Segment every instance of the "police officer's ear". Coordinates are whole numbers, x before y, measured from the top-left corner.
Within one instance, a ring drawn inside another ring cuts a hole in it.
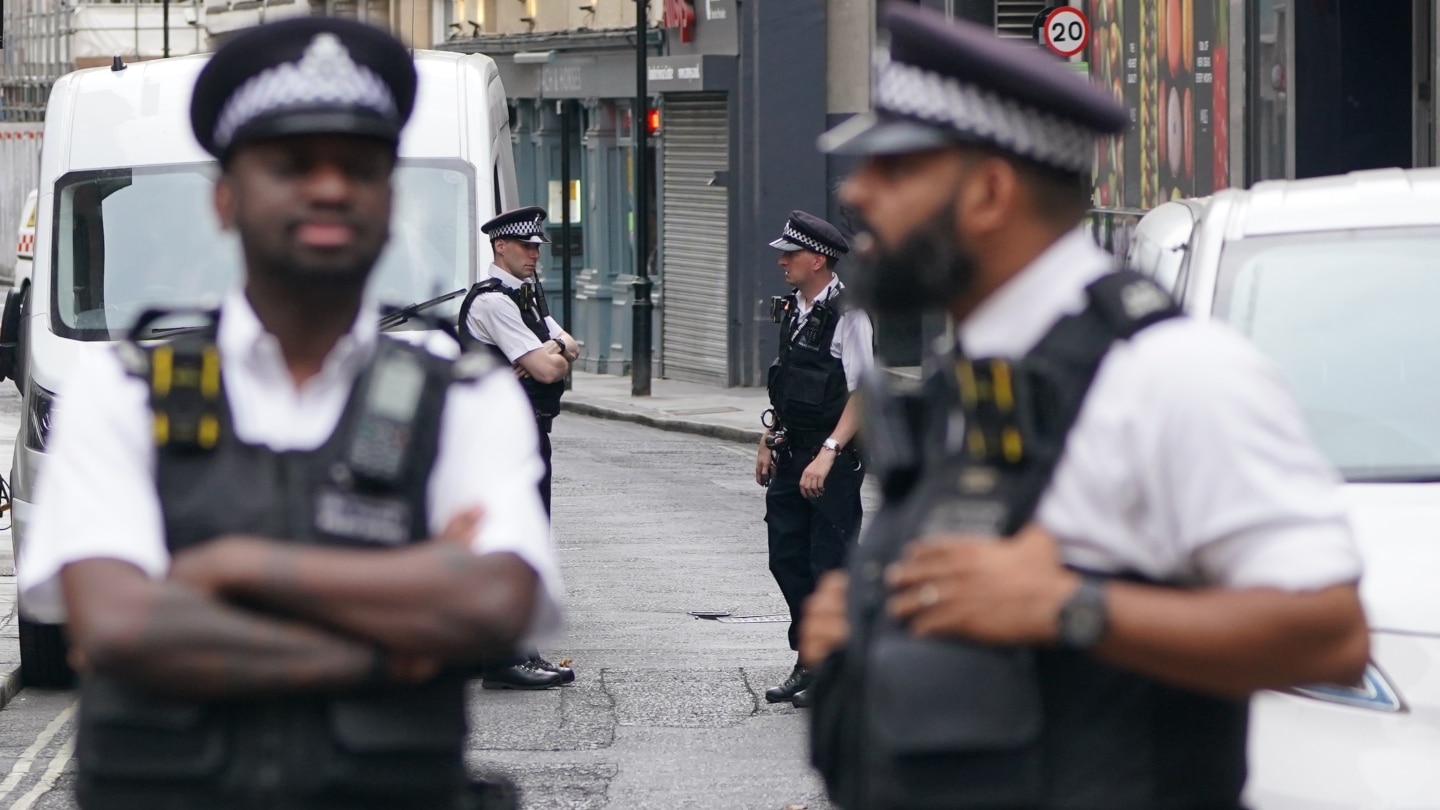
[[[977,150],[973,152],[961,151],[961,175],[955,200],[955,226],[957,235],[966,243],[986,238],[1003,229],[1029,208],[1028,199],[1015,165],[1004,156]]]
[[[233,227],[235,212],[235,193],[232,180],[228,172],[223,172],[215,183],[213,198],[216,214],[223,229],[229,230]]]

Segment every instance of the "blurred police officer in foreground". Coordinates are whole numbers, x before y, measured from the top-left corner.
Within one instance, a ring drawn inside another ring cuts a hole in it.
[[[190,112],[194,135],[222,164],[213,199],[221,223],[237,232],[245,255],[245,281],[225,299],[215,324],[164,343],[126,343],[121,353],[86,353],[67,390],[22,567],[27,600],[50,619],[68,621],[82,692],[77,748],[82,808],[456,808],[469,805],[462,753],[467,733],[463,680],[452,667],[513,646],[530,630],[555,623],[558,580],[537,485],[542,469],[524,395],[507,370],[481,354],[453,361],[377,334],[377,310],[363,293],[387,236],[397,144],[415,98],[416,74],[405,47],[386,33],[355,22],[307,16],[243,32],[216,53],[198,77]],[[141,320],[134,339],[158,334]]]
[[[792,619],[789,631],[790,649],[797,650],[803,602],[814,590],[819,575],[844,565],[847,550],[859,530],[862,514],[860,492],[863,474],[853,439],[859,423],[850,393],[873,364],[873,331],[867,314],[851,305],[835,269],[841,257],[849,251],[849,243],[830,223],[803,211],[791,212],[780,237],[769,244],[780,252],[778,260],[792,293],[772,300],[772,317],[780,326],[780,353],[770,370],[767,427],[757,452],[756,481],[765,487],[770,569],[786,600]],[[786,681],[765,691],[768,703],[790,701],[800,708],[808,705],[809,670],[797,662]]]
[[[541,245],[550,243],[543,230],[547,214],[542,208],[531,206],[499,214],[480,227],[490,239],[494,258],[487,278],[472,286],[460,309],[457,325],[462,344],[469,349],[481,349],[515,370],[529,400],[538,432],[544,471],[538,488],[547,516],[551,513],[552,477],[552,448],[550,435],[554,418],[559,415],[566,378],[579,354],[579,345],[549,314],[546,297],[537,276]],[[555,665],[533,648],[520,654],[487,660],[482,668],[482,687],[489,689],[539,690],[574,682],[575,674],[566,659]]]
[[[1247,698],[1253,691],[1314,682],[1355,683],[1367,664],[1368,638],[1356,587],[1361,572],[1336,477],[1307,437],[1299,410],[1270,365],[1224,327],[1180,317],[1164,292],[1139,275],[1113,272],[1113,261],[1077,229],[1090,202],[1086,185],[1096,140],[1126,127],[1126,111],[1039,50],[910,6],[891,6],[889,55],[878,65],[874,111],[827,133],[822,146],[864,158],[840,193],[869,225],[871,242],[851,286],[875,307],[892,311],[941,301],[955,320],[958,342],[930,359],[934,370],[919,393],[866,392],[864,441],[887,497],[845,573],[829,574],[807,606],[801,658],[823,666],[815,685],[814,760],[843,808],[1237,808],[1245,774]]]

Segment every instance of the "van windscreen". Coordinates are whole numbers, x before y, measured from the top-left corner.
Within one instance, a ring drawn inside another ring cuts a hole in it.
[[[219,166],[210,163],[70,173],[57,182],[51,320],[56,335],[81,340],[113,340],[123,338],[140,313],[148,309],[215,306],[227,290],[237,284],[243,264],[237,236],[221,228],[213,208],[213,185]],[[379,303],[402,307],[468,286],[475,251],[474,172],[460,160],[403,160],[394,175],[395,194],[390,239],[371,277],[369,295]],[[453,318],[460,302],[455,301],[431,314]]]

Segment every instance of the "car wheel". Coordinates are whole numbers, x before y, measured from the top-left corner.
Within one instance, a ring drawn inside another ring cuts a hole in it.
[[[61,625],[42,624],[29,621],[22,616],[19,620],[19,637],[22,666],[21,675],[24,686],[29,687],[57,689],[70,688],[74,683],[74,674],[67,662],[68,645]]]

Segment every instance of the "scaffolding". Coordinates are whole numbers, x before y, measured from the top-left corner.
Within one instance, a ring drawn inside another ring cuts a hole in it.
[[[70,15],[68,10],[51,0],[11,0],[3,5],[5,42],[0,54],[0,121],[33,122],[42,120],[50,88],[59,77],[74,69],[70,54]]]
[[[5,42],[0,54],[0,121],[42,121],[49,92],[56,80],[75,69],[108,64],[116,55],[128,61],[163,57],[166,53],[165,5],[159,0],[132,0],[128,2],[66,2],[62,0],[8,0],[3,5]],[[203,26],[201,0],[169,0],[168,55],[175,56],[201,52],[210,47]]]

